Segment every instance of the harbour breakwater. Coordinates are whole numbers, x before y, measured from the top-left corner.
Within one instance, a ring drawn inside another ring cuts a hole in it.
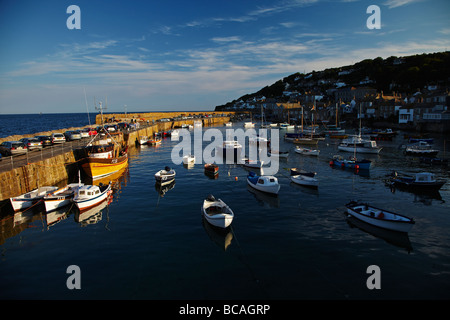
[[[72,150],[21,166],[1,171],[0,174],[0,201],[8,200],[9,198],[21,195],[42,186],[48,186],[52,185],[61,186],[65,185],[71,178],[77,177],[79,168],[78,163],[84,156],[84,150],[79,148],[74,148]],[[162,122],[156,122],[159,118],[150,119],[147,115],[141,113],[139,118],[128,118],[135,119],[139,126],[136,130],[126,131],[127,130],[113,136],[120,143],[131,148],[135,148],[135,141],[141,136],[153,136],[154,133],[171,130],[184,125],[194,125],[194,122],[201,121],[203,127],[212,126],[218,126],[230,121],[230,113],[223,116],[210,117],[198,119],[191,119]],[[103,114],[104,119],[115,117],[116,120],[126,119],[119,114]],[[43,133],[32,134],[27,136],[33,136],[43,134],[49,135],[53,132],[62,132],[66,130],[56,130]],[[175,115],[170,116],[166,113],[157,113],[159,117],[169,118],[181,113],[172,113]],[[2,140],[14,140],[13,136]],[[97,115],[97,119],[101,120],[101,115]],[[71,130],[76,129],[80,128],[71,128]],[[156,113],[150,113],[154,116]]]

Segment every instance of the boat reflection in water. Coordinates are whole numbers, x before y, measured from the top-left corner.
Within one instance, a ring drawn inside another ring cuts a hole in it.
[[[216,227],[212,225],[202,216],[202,223],[205,230],[211,240],[222,249],[226,251],[229,245],[230,245],[233,238],[233,233],[231,227],[223,228]]]
[[[88,225],[95,224],[102,220],[102,213],[107,206],[112,202],[112,196],[108,196],[106,199],[97,205],[87,210],[82,211],[78,210],[76,211],[75,216],[75,222],[79,223],[81,227],[84,227]]]
[[[66,219],[69,215],[70,214],[75,212],[77,206],[71,205],[69,206],[62,207],[50,212],[46,212],[45,217],[47,226],[47,230],[61,221]]]
[[[158,181],[155,184],[155,189],[161,197],[165,197],[163,196],[170,190],[174,188],[175,184],[175,179],[174,179],[168,183],[162,183]]]
[[[394,231],[374,226],[351,216],[347,216],[347,222],[351,228],[355,227],[375,237],[383,240],[392,245],[405,249],[409,254],[413,250],[412,245],[409,238],[408,233]]]
[[[247,184],[247,190],[254,195],[254,196],[259,203],[264,206],[264,205],[268,205],[269,207],[278,208],[280,205],[280,200],[278,196],[274,194],[272,194],[260,191],[253,188]]]

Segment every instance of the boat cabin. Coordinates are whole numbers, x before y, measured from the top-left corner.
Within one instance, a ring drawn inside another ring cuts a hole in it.
[[[434,182],[436,181],[435,177],[433,173],[425,172],[421,173],[417,173],[415,178],[415,182],[425,183]]]

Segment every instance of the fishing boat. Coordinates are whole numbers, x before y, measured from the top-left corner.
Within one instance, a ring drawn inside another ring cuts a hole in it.
[[[202,210],[203,215],[208,223],[214,226],[222,228],[227,228],[233,222],[234,214],[230,207],[226,204],[220,199],[215,199],[213,195],[208,195],[208,197],[203,201]]]
[[[290,177],[291,181],[295,183],[306,187],[317,188],[318,188],[319,182],[320,181],[316,178],[299,174],[301,175],[291,175]]]
[[[97,133],[85,147],[86,156],[81,163],[81,166],[87,175],[94,180],[100,178],[105,177],[120,171],[128,166],[128,147],[117,143],[110,133],[103,124],[103,109],[102,104],[100,101],[99,106],[102,122],[102,130],[97,130]],[[107,135],[106,140],[101,136]],[[114,135],[120,135],[123,133],[118,133]]]
[[[272,176],[268,176],[260,175],[262,176],[255,175],[257,174],[253,172],[249,172],[247,177],[247,181],[248,185],[249,185],[257,190],[268,193],[273,194],[278,194],[279,190],[280,190],[280,186],[276,177]]]
[[[204,165],[204,167],[205,173],[212,174],[210,175],[214,175],[218,174],[219,170],[219,166],[215,164],[211,163],[208,163]]]
[[[44,198],[48,194],[57,190],[59,188],[55,186],[43,186],[45,187],[40,187],[29,192],[16,197],[10,198],[10,202],[15,212],[31,207],[31,206]]]
[[[424,141],[420,141],[417,143],[406,146],[405,153],[407,155],[415,156],[428,157],[435,157],[439,152],[439,150],[432,148],[432,146],[428,143]]]
[[[428,172],[424,172],[416,173],[415,176],[403,175],[400,176],[395,170],[387,181],[388,184],[392,186],[410,190],[421,191],[426,191],[433,192],[437,191],[446,183],[446,179],[437,179],[433,173]]]
[[[229,122],[225,123],[225,126],[230,127],[232,127],[232,122]]]
[[[182,157],[184,158],[182,159],[184,164],[191,164],[195,163],[195,156],[193,155],[187,155]]]
[[[163,170],[158,171],[154,176],[156,181],[161,183],[165,183],[170,182],[175,179],[176,172],[174,171],[176,170],[169,168],[171,167],[166,166]]]
[[[297,146],[295,150],[296,153],[305,155],[314,156],[318,156],[320,152],[320,150],[316,149],[305,148]]]
[[[88,156],[83,160],[81,165],[86,174],[93,179],[96,179],[108,176],[125,168],[128,164],[128,157],[127,148],[124,149],[120,146],[113,143],[108,144],[90,145],[85,147]]]
[[[377,208],[361,202],[352,201],[346,204],[348,214],[360,220],[372,225],[382,228],[405,233],[409,232],[415,223],[414,219],[386,210]]]
[[[343,151],[349,152],[364,153],[377,154],[381,151],[382,147],[377,146],[376,142],[369,139],[365,139],[360,136],[362,135],[358,135],[345,139],[344,138],[338,146],[338,150]]]
[[[98,185],[84,185],[80,187],[75,190],[73,199],[72,200],[81,212],[82,211],[87,210],[99,204],[103,201],[106,200],[109,195],[112,194],[111,183],[105,185],[101,183]]]
[[[254,123],[250,121],[251,122],[244,122],[244,127],[247,128],[254,128],[255,126],[255,124]]]
[[[316,172],[308,171],[301,169],[295,168],[291,168],[290,171],[290,176],[301,175],[307,176],[309,177],[313,177],[317,174]]]
[[[83,183],[79,182],[77,183],[73,183],[69,184],[64,187],[57,189],[57,190],[46,195],[43,197],[46,212],[50,212],[52,211],[70,204],[74,196],[78,189],[84,185]]]
[[[360,169],[366,170],[370,169],[371,165],[371,160],[365,159],[359,160],[355,157],[351,157],[348,159],[344,159],[342,156],[338,155],[334,155],[332,159],[330,161],[330,165],[333,165],[338,166],[343,168]]]

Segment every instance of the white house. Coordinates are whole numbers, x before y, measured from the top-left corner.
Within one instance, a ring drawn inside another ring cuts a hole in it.
[[[414,109],[412,108],[401,108],[397,111],[399,111],[399,124],[413,122],[414,118]]]

